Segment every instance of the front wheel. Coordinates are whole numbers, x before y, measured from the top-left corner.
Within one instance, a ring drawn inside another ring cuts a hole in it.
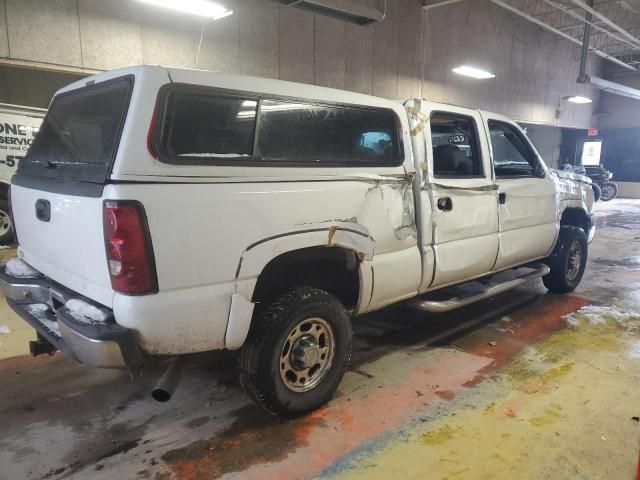
[[[325,291],[310,287],[302,287],[291,290],[256,312],[249,335],[240,355],[240,383],[251,398],[267,410],[278,415],[289,417],[301,415],[316,409],[326,403],[336,390],[350,362],[352,332],[349,316],[340,301]]]
[[[594,202],[596,202],[600,200],[602,196],[602,191],[600,187],[596,183],[592,183],[592,188],[594,196]]]
[[[561,228],[558,241],[551,256],[548,259],[548,264],[550,268],[550,273],[543,277],[543,282],[546,288],[555,293],[567,293],[573,291],[579,284],[583,275],[586,266],[588,251],[587,237],[584,231],[577,227],[567,226]]]
[[[613,182],[607,182],[601,187],[602,193],[601,197],[602,201],[608,201],[612,200],[617,197],[618,193],[618,185]]]

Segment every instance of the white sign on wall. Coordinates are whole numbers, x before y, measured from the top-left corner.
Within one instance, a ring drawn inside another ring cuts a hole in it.
[[[595,166],[600,165],[601,150],[602,146],[602,140],[596,141],[588,141],[584,142],[582,156],[582,162],[581,162],[583,166]]]

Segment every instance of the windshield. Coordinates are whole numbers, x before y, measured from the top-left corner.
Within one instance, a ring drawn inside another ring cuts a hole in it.
[[[128,76],[92,85],[60,95],[54,98],[41,127],[17,172],[38,176],[79,180],[101,183],[107,178],[116,153],[119,139],[127,109],[132,86],[132,77]]]

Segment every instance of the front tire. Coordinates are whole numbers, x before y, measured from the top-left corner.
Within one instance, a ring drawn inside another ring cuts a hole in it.
[[[577,227],[569,226],[562,226],[560,232],[558,241],[551,256],[548,259],[548,264],[550,268],[550,273],[543,277],[543,282],[546,288],[555,293],[568,293],[574,290],[580,282],[585,270],[588,252],[588,246],[586,234],[583,230]]]
[[[352,334],[349,316],[340,301],[325,291],[310,287],[301,287],[289,291],[256,312],[249,335],[240,355],[240,383],[253,400],[271,413],[287,417],[299,416],[319,408],[329,400],[337,388],[350,363]]]
[[[599,186],[595,183],[592,183],[592,188],[594,196],[594,202],[596,202],[600,200],[602,196],[602,191]]]
[[[613,182],[607,182],[601,187],[602,193],[601,197],[602,201],[608,201],[612,200],[617,197],[618,193],[618,185]]]

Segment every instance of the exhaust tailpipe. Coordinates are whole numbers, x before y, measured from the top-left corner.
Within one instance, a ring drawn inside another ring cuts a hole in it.
[[[180,357],[174,357],[171,361],[169,366],[157,383],[151,394],[153,399],[159,402],[168,402],[171,398],[182,378],[182,373]]]

